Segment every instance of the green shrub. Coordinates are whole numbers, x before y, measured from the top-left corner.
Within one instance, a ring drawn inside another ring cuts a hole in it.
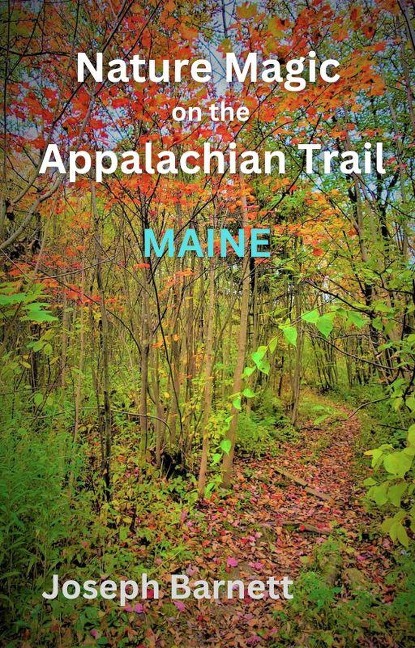
[[[290,423],[284,412],[281,401],[273,394],[271,390],[266,390],[253,402],[251,411],[248,415],[244,410],[240,414],[238,420],[238,430],[236,447],[241,452],[254,455],[259,456],[269,453],[273,453],[278,449],[279,443],[289,440],[296,440],[297,434]]]
[[[283,404],[279,398],[275,395],[271,389],[265,389],[253,403],[252,408],[259,420],[265,420],[268,424],[283,427],[284,427],[290,423],[284,412]]]
[[[60,549],[61,544],[73,535],[73,515],[67,482],[71,440],[67,433],[46,432],[34,433],[24,429],[14,430],[10,428],[2,433],[0,444],[0,574],[1,587],[0,608],[10,627],[16,619],[25,594],[30,595],[31,591],[51,574],[62,559]]]
[[[396,584],[397,590],[394,600],[387,607],[383,604],[376,584],[368,581],[364,574],[354,567],[347,567],[349,553],[347,546],[330,538],[315,550],[313,559],[295,581],[293,590],[294,598],[286,603],[285,611],[274,613],[280,627],[278,643],[272,648],[299,646],[310,648],[337,647],[358,648],[368,641],[374,645],[386,645],[391,626],[394,628],[395,645],[414,645],[415,633],[415,593],[414,580],[415,568],[409,552],[401,557],[400,564],[389,576],[389,582]]]

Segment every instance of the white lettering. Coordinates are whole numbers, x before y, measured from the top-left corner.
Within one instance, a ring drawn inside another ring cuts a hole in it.
[[[184,575],[179,575],[173,574],[171,578],[172,594],[172,599],[185,599],[189,598],[191,591],[189,585],[188,587],[189,580],[188,576]]]

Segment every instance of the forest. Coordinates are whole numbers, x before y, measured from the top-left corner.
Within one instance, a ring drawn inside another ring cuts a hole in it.
[[[0,644],[8,648],[100,646],[135,648],[267,647],[272,648],[399,648],[415,646],[415,258],[414,254],[415,148],[415,7],[409,0],[9,0],[1,3],[0,410]],[[150,581],[146,597],[118,601],[108,597],[47,597],[55,573],[61,582]],[[189,582],[236,582],[236,595],[174,600],[167,594],[171,576],[184,575]],[[280,597],[253,598],[253,583],[286,578],[294,584]],[[134,56],[143,61],[144,79],[111,80],[108,66],[112,60],[125,70]],[[225,60],[244,62],[251,52],[257,55],[258,75],[228,78]],[[179,161],[190,151],[202,158],[208,145],[211,157],[209,166],[194,158],[174,169],[157,166],[157,156],[168,150]],[[245,150],[274,158],[267,174],[243,162]],[[179,80],[163,78],[166,61],[190,61]],[[148,160],[134,173],[117,163],[134,151]],[[294,58],[303,61],[301,89],[287,86]],[[329,82],[311,66],[334,60],[339,66],[325,69],[337,82]],[[264,60],[278,62],[276,78],[261,73]],[[92,63],[77,77],[77,55],[82,51]],[[90,72],[98,52],[103,54],[101,76]],[[262,254],[257,237],[268,240],[269,254]],[[305,145],[315,144],[312,167]],[[344,161],[351,152],[362,168]]]

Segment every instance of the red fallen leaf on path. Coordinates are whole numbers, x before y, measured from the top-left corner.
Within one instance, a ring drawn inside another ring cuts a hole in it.
[[[230,567],[236,567],[239,563],[240,562],[236,559],[232,557],[229,557],[227,560],[227,566]]]
[[[249,638],[246,640],[246,644],[250,646],[255,645],[263,640],[257,635],[253,635],[253,636]]]
[[[177,609],[181,612],[184,612],[186,609],[186,607],[184,603],[180,601],[173,601],[173,603]]]

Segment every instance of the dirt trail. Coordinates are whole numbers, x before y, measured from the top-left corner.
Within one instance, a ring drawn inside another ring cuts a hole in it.
[[[370,519],[360,505],[354,463],[355,441],[359,431],[359,421],[354,418],[340,423],[327,423],[322,427],[305,426],[298,444],[284,443],[277,457],[268,456],[259,460],[237,460],[235,467],[235,486],[231,495],[222,500],[215,498],[200,508],[200,521],[184,531],[183,540],[196,557],[187,571],[192,580],[210,580],[220,578],[250,580],[287,575],[295,581],[307,557],[311,557],[316,547],[327,539],[328,534],[334,531],[348,544],[347,569],[373,582],[380,582],[379,570],[384,572],[390,565],[387,555],[390,545],[387,539],[379,538],[374,542],[368,535]],[[242,600],[198,601],[188,598],[175,616],[168,619],[169,638],[164,634],[157,638],[155,646],[180,646],[184,648],[265,646],[278,645],[278,624],[274,614],[284,610],[286,603],[269,599],[258,601],[246,597]],[[280,474],[277,468],[282,468],[303,479],[315,490],[332,496],[329,502],[307,492],[302,486]],[[345,419],[349,413],[345,408],[337,408]]]

